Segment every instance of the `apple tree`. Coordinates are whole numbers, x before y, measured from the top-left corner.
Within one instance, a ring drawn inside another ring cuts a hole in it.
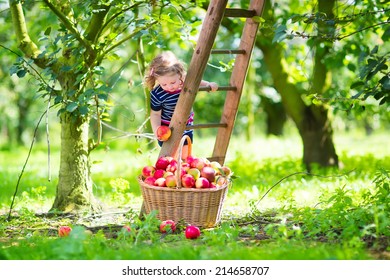
[[[99,211],[101,207],[92,192],[92,185],[90,152],[100,144],[101,133],[98,133],[97,139],[91,139],[89,134],[91,118],[96,119],[98,124],[107,110],[108,95],[112,90],[112,84],[102,78],[107,71],[104,67],[104,61],[115,61],[119,59],[118,50],[127,52],[136,50],[141,38],[151,44],[158,41],[160,23],[170,21],[169,16],[163,12],[174,4],[169,1],[148,1],[144,0],[132,1],[106,0],[67,1],[57,0],[29,1],[9,0],[9,9],[12,16],[13,30],[16,36],[18,47],[23,54],[15,63],[10,72],[22,78],[29,74],[33,75],[39,83],[40,96],[52,107],[57,108],[61,127],[60,167],[56,195],[52,210],[63,211]],[[34,24],[40,24],[41,30],[39,34],[32,33],[29,27]],[[39,17],[30,16],[32,11],[39,9]]]

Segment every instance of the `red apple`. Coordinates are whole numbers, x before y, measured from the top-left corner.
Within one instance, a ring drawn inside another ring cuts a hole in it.
[[[161,187],[166,187],[166,179],[163,177],[156,179],[154,183],[154,185]]]
[[[176,160],[174,159],[172,159],[166,168],[166,171],[173,172],[175,172],[177,170],[177,166],[178,164]]]
[[[149,185],[154,185],[154,184],[156,180],[157,179],[151,176],[148,177],[147,176],[144,180],[145,183]]]
[[[162,141],[166,141],[170,138],[171,134],[171,129],[167,126],[160,126],[157,128],[156,135],[158,140]]]
[[[182,186],[186,188],[193,188],[195,185],[195,180],[193,176],[189,174],[184,174],[181,178]]]
[[[172,220],[166,220],[162,222],[161,223],[159,229],[160,227],[160,231],[161,233],[174,232],[176,229],[176,225],[174,221]]]
[[[200,235],[200,229],[198,227],[191,225],[189,226],[187,226],[185,230],[185,237],[188,239],[195,239],[199,237]]]
[[[181,170],[184,170],[186,172],[190,169],[190,165],[188,163],[184,162],[183,162],[181,166]]]
[[[166,170],[166,169],[170,162],[170,158],[168,157],[163,156],[163,157],[158,158],[158,160],[157,160],[155,165],[156,169],[159,169]]]
[[[69,235],[72,230],[69,226],[60,226],[58,230],[58,235],[61,237],[65,237]]]
[[[163,177],[164,177],[164,173],[167,171],[161,169],[157,169],[154,173],[153,177],[157,179]]]
[[[142,174],[143,178],[150,177],[148,176],[153,176],[155,172],[156,168],[155,170],[155,167],[151,166],[144,166],[142,170]]]
[[[200,170],[205,166],[205,163],[203,159],[201,158],[194,158],[190,165],[192,169],[193,168],[196,168]]]
[[[203,167],[200,173],[200,176],[205,178],[208,179],[209,182],[214,182],[215,180],[215,173],[216,173],[214,169],[213,168],[209,166],[204,166],[206,167]]]
[[[195,183],[195,187],[198,188],[209,188],[210,184],[210,183],[207,179],[203,177],[199,177],[196,181]]]
[[[130,226],[126,225],[124,225],[123,228],[125,231],[130,232],[131,232],[131,230]]]
[[[170,188],[175,188],[177,185],[176,176],[172,175],[168,175],[165,179],[166,179],[166,186]]]

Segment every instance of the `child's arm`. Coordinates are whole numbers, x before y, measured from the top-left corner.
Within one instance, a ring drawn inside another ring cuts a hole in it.
[[[150,120],[152,128],[153,134],[157,136],[156,133],[158,127],[161,126],[161,110],[157,111],[151,110],[150,116]]]

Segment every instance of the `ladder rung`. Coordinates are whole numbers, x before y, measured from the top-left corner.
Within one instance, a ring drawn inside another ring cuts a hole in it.
[[[241,49],[234,50],[222,49],[213,49],[212,51],[211,49],[211,54],[245,54],[246,52],[245,50]]]
[[[225,123],[209,123],[207,124],[198,124],[190,125],[186,126],[186,130],[193,129],[197,129],[210,128],[227,127],[227,124]]]
[[[219,86],[217,90],[218,91],[236,91],[237,89],[237,87],[231,86]],[[211,87],[207,86],[209,87],[199,87],[198,91],[211,91]]]
[[[225,12],[224,16],[227,17],[234,17],[247,18],[251,18],[255,16],[256,16],[256,11],[252,10],[241,9],[233,8],[228,8],[224,10],[226,11]]]
[[[215,156],[213,157],[209,157],[207,158],[210,162],[215,161],[222,163],[225,161],[225,156]]]

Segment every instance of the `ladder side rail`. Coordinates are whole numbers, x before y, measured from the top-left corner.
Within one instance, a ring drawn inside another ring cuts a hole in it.
[[[211,0],[200,32],[196,47],[191,60],[184,83],[182,91],[180,94],[171,122],[170,127],[173,128],[171,137],[167,141],[163,143],[159,156],[163,156],[167,155],[176,157],[177,150],[184,131],[186,126],[187,118],[190,113],[201,81],[218,31],[227,5],[227,0]]]
[[[227,91],[222,115],[220,123],[228,124],[226,128],[218,128],[217,136],[213,151],[212,157],[217,159],[222,164],[224,164],[225,159],[234,125],[243,88],[247,73],[248,68],[258,29],[259,23],[251,18],[247,18],[243,29],[239,49],[245,50],[245,54],[239,55],[237,57],[232,72],[229,85],[237,87],[236,91],[231,90]],[[261,16],[265,2],[264,0],[252,0],[250,4],[250,10],[256,11],[256,16]]]

